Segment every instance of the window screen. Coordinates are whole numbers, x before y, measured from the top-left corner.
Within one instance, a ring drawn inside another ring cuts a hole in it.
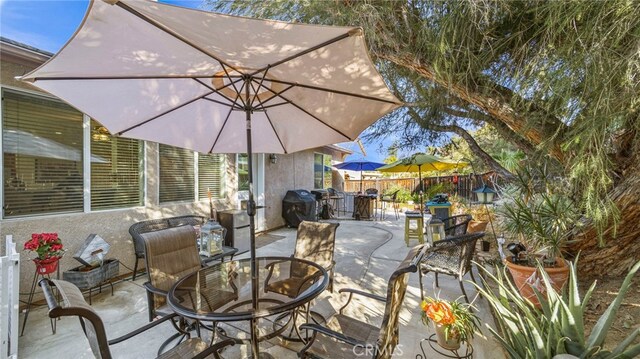
[[[222,177],[223,155],[215,154],[199,154],[198,159],[198,178],[199,188],[198,195],[200,200],[207,199],[207,190],[211,191],[212,198],[222,198]]]
[[[3,213],[5,218],[44,214],[70,212],[81,212],[83,208],[83,163],[82,159],[83,137],[82,114],[66,104],[52,99],[9,91],[2,91],[3,134],[3,188],[4,194]]]
[[[91,120],[91,210],[130,207],[143,205],[143,142],[138,140],[112,136],[106,129],[96,121]]]
[[[159,185],[159,203],[181,201],[194,201],[195,197],[194,158],[194,152],[190,150],[175,147],[162,144],[159,145],[159,170],[160,174]]]

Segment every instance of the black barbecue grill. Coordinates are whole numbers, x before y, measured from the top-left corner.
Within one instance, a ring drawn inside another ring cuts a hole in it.
[[[286,194],[283,200],[282,209],[282,215],[287,225],[291,227],[297,227],[303,220],[312,221],[316,221],[316,198],[313,194],[306,190],[289,190]]]

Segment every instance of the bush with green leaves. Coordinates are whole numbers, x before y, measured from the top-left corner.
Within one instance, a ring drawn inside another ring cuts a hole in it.
[[[476,285],[479,291],[488,301],[493,311],[497,329],[488,326],[490,331],[512,359],[548,359],[560,354],[567,354],[586,359],[614,359],[633,358],[640,355],[640,344],[632,344],[640,335],[640,327],[636,329],[613,349],[605,348],[605,340],[625,295],[631,286],[633,277],[640,267],[639,261],[627,275],[617,295],[593,327],[589,336],[585,338],[585,311],[596,285],[595,280],[582,299],[579,292],[575,264],[570,263],[570,278],[562,293],[558,293],[553,289],[549,277],[539,265],[538,272],[542,274],[546,295],[536,291],[542,309],[536,308],[531,302],[523,298],[504,270],[497,270],[495,276],[482,266],[483,278],[483,286]]]
[[[579,224],[580,214],[578,207],[571,198],[567,190],[568,184],[564,179],[552,175],[547,169],[546,164],[539,167],[526,167],[517,172],[516,180],[500,192],[504,202],[498,211],[503,219],[504,228],[526,246],[530,255],[528,265],[535,266],[535,258],[531,255],[537,252],[545,252],[545,263],[554,266],[557,257],[562,258],[562,249],[566,243],[572,229]]]

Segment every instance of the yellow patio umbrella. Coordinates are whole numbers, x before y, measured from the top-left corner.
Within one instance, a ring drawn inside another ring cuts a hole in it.
[[[423,213],[423,186],[421,174],[423,170],[426,171],[440,171],[452,169],[457,169],[466,167],[469,163],[461,161],[457,161],[441,158],[437,156],[421,153],[416,153],[409,157],[378,168],[377,170],[381,172],[419,172],[420,212]]]

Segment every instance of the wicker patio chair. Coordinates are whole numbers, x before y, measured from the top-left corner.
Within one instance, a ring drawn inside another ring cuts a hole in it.
[[[143,242],[142,234],[178,226],[189,225],[194,226],[206,223],[206,218],[202,216],[190,215],[176,217],[159,219],[147,220],[135,223],[128,228],[133,241],[135,256],[135,260],[132,279],[135,280],[137,275],[138,265],[140,259],[144,259],[145,255],[144,240]]]
[[[375,359],[388,359],[392,357],[395,348],[399,341],[399,317],[402,304],[406,291],[409,274],[418,270],[418,266],[426,250],[425,245],[420,245],[411,249],[406,257],[392,274],[388,283],[386,298],[366,292],[353,289],[341,289],[340,293],[349,293],[349,298],[338,314],[331,318],[326,325],[312,324],[303,324],[299,329],[312,331],[312,337],[297,355],[301,358],[360,358],[369,357]],[[343,310],[350,302],[354,294],[360,295],[386,303],[381,327],[375,326],[342,314]]]
[[[469,299],[464,288],[462,280],[466,273],[470,273],[471,279],[475,282],[471,266],[471,262],[475,251],[477,240],[484,236],[485,232],[478,232],[458,236],[448,237],[443,240],[435,242],[433,246],[428,249],[420,264],[420,283],[421,297],[424,298],[422,275],[431,272],[435,272],[435,283],[438,287],[438,274],[444,274],[453,276],[457,278],[463,294],[468,303]]]
[[[445,227],[445,234],[448,236],[457,236],[466,234],[469,223],[473,218],[470,214],[463,214],[461,215],[457,215],[449,217],[442,219]]]
[[[70,316],[77,316],[80,320],[83,331],[89,342],[92,353],[97,359],[112,359],[110,345],[115,345],[147,331],[166,321],[176,318],[175,314],[167,316],[146,325],[113,340],[107,340],[104,324],[97,312],[85,301],[81,292],[73,283],[59,280],[42,279],[39,283],[43,290],[49,310],[49,318],[56,318]],[[170,350],[159,355],[159,359],[178,359],[191,358],[198,359],[213,356],[213,358],[220,359],[219,350],[236,342],[230,338],[210,346],[198,337],[186,340]],[[53,293],[52,286],[56,288],[63,303],[57,301],[58,296]]]

